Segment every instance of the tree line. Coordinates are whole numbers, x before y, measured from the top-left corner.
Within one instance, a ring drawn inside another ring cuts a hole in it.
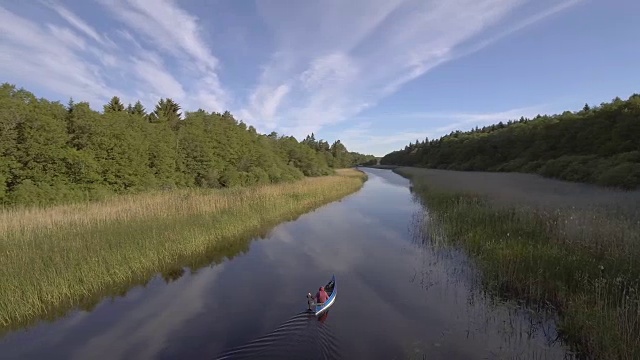
[[[389,153],[381,159],[381,164],[425,167],[430,168],[469,171],[495,171],[537,173],[547,177],[630,189],[640,187],[640,95],[635,94],[624,100],[619,98],[592,108],[587,104],[579,111],[566,111],[562,114],[537,116],[531,120],[523,117],[516,121],[508,121],[464,132],[456,131],[435,140],[424,139],[411,143],[403,149]]]
[[[118,97],[113,97],[101,112],[93,111],[87,102],[69,101],[68,105],[37,98],[30,92],[5,83],[0,88],[0,205],[44,205],[66,202],[100,199],[106,195],[183,187],[220,188],[292,181],[307,176],[321,176],[333,173],[333,168],[350,167],[370,160],[373,156],[351,152],[338,140],[330,145],[324,140],[316,141],[313,134],[300,143],[294,137],[280,135],[274,132],[268,135],[259,134],[255,128],[235,119],[229,112],[219,113],[199,110],[182,114],[180,105],[168,98],[160,100],[152,111],[148,112],[139,101],[132,105],[125,106]]]

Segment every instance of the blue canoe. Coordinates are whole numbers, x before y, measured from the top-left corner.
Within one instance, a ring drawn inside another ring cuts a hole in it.
[[[315,314],[316,316],[320,315],[326,311],[332,306],[335,301],[337,293],[337,287],[335,277],[335,275],[333,275],[330,281],[324,286],[325,290],[329,296],[326,302],[321,304],[316,304],[315,309]]]

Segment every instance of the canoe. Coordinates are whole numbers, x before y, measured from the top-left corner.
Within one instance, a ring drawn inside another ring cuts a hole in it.
[[[326,302],[321,304],[316,304],[315,309],[315,315],[318,316],[325,312],[332,306],[335,301],[337,293],[337,287],[335,277],[335,275],[333,275],[330,281],[324,286],[325,290],[329,296]]]

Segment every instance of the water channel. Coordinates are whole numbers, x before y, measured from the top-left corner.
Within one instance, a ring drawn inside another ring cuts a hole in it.
[[[486,296],[482,291],[472,262],[461,251],[431,244],[424,233],[428,212],[412,196],[409,181],[387,170],[367,169],[369,179],[359,192],[273,228],[265,237],[252,240],[244,254],[230,254],[231,259],[209,265],[170,280],[160,275],[145,285],[132,288],[123,296],[104,299],[90,311],[76,310],[59,319],[5,334],[0,340],[0,359],[214,359],[227,352],[230,358],[285,358],[402,359],[561,359],[570,357],[567,348],[558,340],[552,318]],[[338,287],[337,300],[322,320],[304,313],[307,292],[314,292],[332,276],[336,275]]]

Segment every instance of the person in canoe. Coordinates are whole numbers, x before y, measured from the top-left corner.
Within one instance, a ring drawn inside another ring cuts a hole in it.
[[[316,302],[320,304],[322,304],[328,300],[329,296],[325,290],[324,287],[320,287],[318,292],[316,295]]]
[[[311,293],[308,293],[307,297],[308,305],[308,309],[311,310],[312,310],[315,305],[315,300]]]

